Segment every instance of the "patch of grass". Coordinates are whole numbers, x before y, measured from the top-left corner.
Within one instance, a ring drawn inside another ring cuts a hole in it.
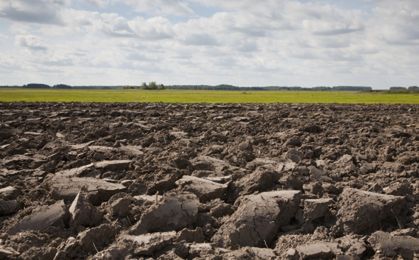
[[[7,89],[0,89],[0,102],[148,102],[179,103],[328,103],[351,104],[419,104],[419,93],[398,93],[376,92],[338,92],[316,91],[246,91],[245,94],[240,91],[217,91],[195,90],[126,90],[122,89],[108,90],[42,89],[21,89],[15,88]]]

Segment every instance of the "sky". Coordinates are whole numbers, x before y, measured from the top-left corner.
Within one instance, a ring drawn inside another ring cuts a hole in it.
[[[380,89],[396,86],[419,85],[419,0],[243,0],[0,0],[0,85],[18,85],[32,82],[52,84],[91,85],[139,85],[143,82],[155,81],[165,84],[230,84],[244,86],[305,86],[362,85]]]

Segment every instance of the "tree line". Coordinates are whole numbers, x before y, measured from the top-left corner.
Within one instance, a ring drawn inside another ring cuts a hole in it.
[[[169,89],[190,90],[215,90],[260,91],[272,90],[285,91],[362,91],[364,92],[379,91],[383,90],[374,90],[369,86],[319,86],[310,88],[297,86],[257,86],[241,87],[227,84],[215,85],[170,85],[166,86],[153,81],[147,83],[145,82],[140,85],[134,86],[97,86],[93,85],[89,86],[73,86],[65,84],[48,85],[41,83],[31,83],[21,86],[22,88],[41,89],[110,89],[114,89],[118,88],[129,89],[159,90]],[[394,86],[389,88],[388,92],[419,92],[419,86],[414,86],[405,87],[401,86]],[[19,87],[18,85],[13,87]]]

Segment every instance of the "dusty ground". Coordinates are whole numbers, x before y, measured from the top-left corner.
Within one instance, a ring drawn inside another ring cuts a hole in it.
[[[122,259],[126,258],[197,259],[412,259],[419,256],[419,135],[419,106],[259,105],[212,105],[100,104],[0,104],[0,259]]]

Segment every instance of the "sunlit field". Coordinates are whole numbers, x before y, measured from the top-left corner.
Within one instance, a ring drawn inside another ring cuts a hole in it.
[[[158,102],[167,103],[328,103],[351,104],[419,104],[419,93],[413,93],[363,92],[303,91],[240,91],[172,90],[127,90],[123,89],[107,90],[89,90],[37,89],[24,89],[13,88],[9,89],[0,89],[0,102],[150,102],[154,103]]]

